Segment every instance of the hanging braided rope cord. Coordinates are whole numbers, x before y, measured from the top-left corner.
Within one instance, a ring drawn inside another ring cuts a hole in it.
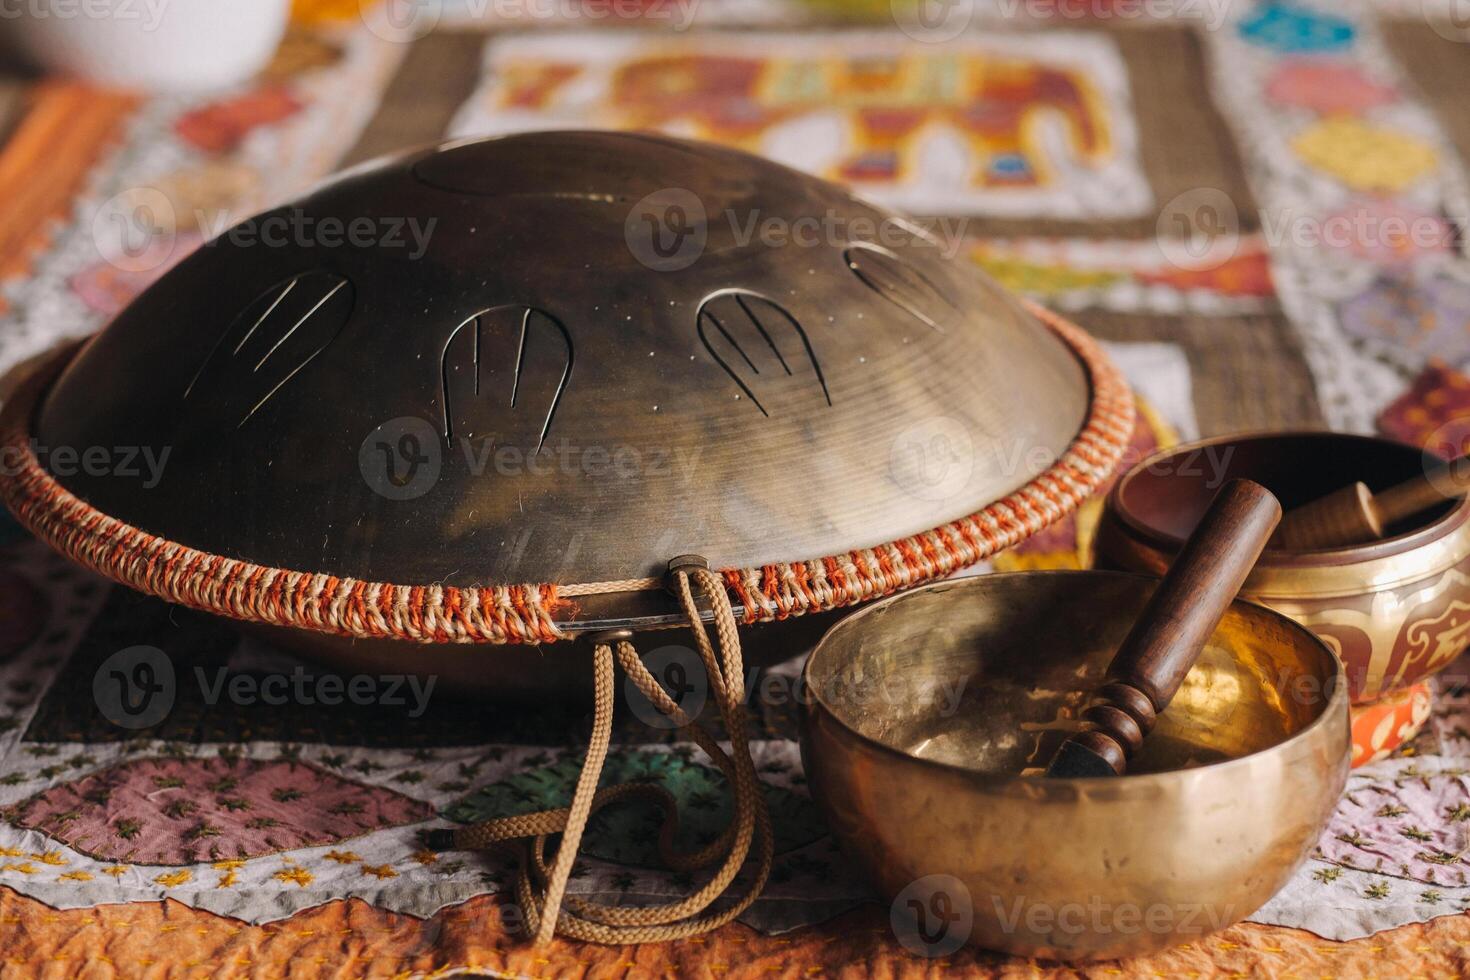
[[[595,702],[591,741],[569,807],[492,820],[452,831],[453,849],[475,849],[518,843],[520,866],[516,889],[536,946],[545,945],[554,935],[607,944],[661,942],[703,934],[735,919],[758,897],[769,877],[774,851],[771,821],[747,741],[743,659],[735,616],[721,578],[703,567],[673,571],[671,580],[691,627],[730,746],[728,754],[712,735],[677,705],[649,671],[628,639],[596,643],[594,651]],[[642,694],[714,760],[733,789],[735,816],[717,840],[690,854],[675,851],[678,824],[676,800],[665,788],[638,782],[597,789],[611,740],[616,660]],[[644,907],[610,906],[567,896],[565,891],[588,819],[605,806],[638,800],[656,803],[665,814],[658,844],[661,858],[672,871],[692,871],[720,864],[706,885],[680,902]],[[757,866],[743,893],[717,912],[709,908],[729,891],[755,845]],[[712,606],[716,638],[711,642],[690,579]],[[546,860],[546,840],[559,832],[562,839],[549,866]]]

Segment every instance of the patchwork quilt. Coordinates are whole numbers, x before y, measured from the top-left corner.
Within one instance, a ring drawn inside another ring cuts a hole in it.
[[[1389,434],[1447,454],[1465,451],[1470,429],[1470,264],[1464,245],[1470,32],[1456,25],[1454,5],[1278,0],[1160,4],[1145,18],[1125,1],[961,4],[966,24],[942,40],[878,5],[726,0],[688,6],[645,0],[597,17],[595,0],[505,4],[459,0],[402,10],[349,0],[311,0],[263,76],[225,94],[137,97],[58,80],[24,83],[0,158],[0,246],[0,373],[98,328],[156,278],[218,231],[374,154],[441,138],[567,127],[651,128],[735,145],[841,182],[931,228],[962,260],[1071,317],[1102,339],[1134,385],[1141,409],[1130,461],[1183,439],[1246,429],[1323,427]],[[1073,975],[1055,967],[962,950],[931,960],[900,943],[884,907],[836,850],[805,789],[792,701],[800,661],[769,668],[754,685],[752,745],[775,823],[776,861],[769,889],[738,922],[702,939],[622,950],[564,942],[533,952],[518,937],[512,867],[492,855],[429,851],[424,832],[566,803],[586,747],[587,719],[578,708],[468,703],[409,675],[341,676],[213,619],[114,587],[62,560],[0,516],[0,956],[17,975],[216,975],[292,973],[559,975]],[[1101,966],[1086,975],[1465,975],[1470,929],[1470,671],[1456,663],[1385,723],[1383,758],[1358,768],[1309,862],[1250,922],[1156,957]],[[607,781],[657,780],[679,799],[688,847],[717,836],[731,809],[722,778],[703,753],[621,707]],[[613,808],[592,821],[569,892],[635,903],[685,894],[691,880],[659,868],[653,815]],[[996,568],[1078,567],[1086,562],[1100,499],[993,564]]]

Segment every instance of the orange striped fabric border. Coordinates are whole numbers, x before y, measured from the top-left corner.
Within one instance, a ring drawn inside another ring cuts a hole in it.
[[[507,926],[519,917],[506,896],[478,896],[426,919],[380,909],[356,899],[329,901],[277,922],[253,925],[167,900],[58,910],[0,885],[0,963],[18,976],[310,976],[437,977],[466,971],[494,977],[615,977],[625,980],[717,975],[723,980],[793,977],[993,978],[997,980],[1067,980],[1081,976],[1126,980],[1162,977],[1465,977],[1470,963],[1470,914],[1447,915],[1350,941],[1330,942],[1303,930],[1243,923],[1190,943],[1144,957],[1077,966],[1007,957],[967,947],[939,960],[913,956],[895,941],[886,908],[871,903],[823,923],[771,937],[734,922],[704,937],[627,949],[556,939],[544,949],[534,949]]]
[[[49,81],[36,86],[20,123],[0,153],[0,199],[7,203],[0,211],[0,278],[9,279],[25,275],[35,254],[45,247],[52,222],[69,216],[75,197],[95,165],[121,135],[123,126],[140,102],[137,96],[70,81]]]

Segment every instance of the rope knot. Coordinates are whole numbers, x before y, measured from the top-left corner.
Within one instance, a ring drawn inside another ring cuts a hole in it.
[[[593,635],[595,683],[594,714],[590,745],[569,807],[495,819],[460,829],[431,831],[424,839],[431,850],[472,849],[520,843],[520,872],[515,886],[536,946],[547,944],[555,934],[605,944],[660,942],[703,934],[735,919],[760,895],[769,876],[773,857],[773,836],[767,806],[750,752],[745,729],[743,658],[734,614],[722,582],[698,556],[686,556],[671,564],[668,584],[684,610],[730,742],[728,753],[698,721],[689,717],[647,669],[632,642],[631,630],[612,630]],[[733,788],[735,817],[718,838],[694,853],[679,853],[675,846],[678,829],[677,801],[665,787],[638,781],[598,789],[610,744],[614,701],[615,661],[644,696],[711,757]],[[634,800],[655,803],[665,813],[658,843],[661,858],[672,871],[688,872],[718,865],[708,883],[682,901],[649,907],[608,906],[566,895],[566,889],[588,820],[604,806]],[[729,891],[755,845],[757,869],[740,897],[719,911],[709,907]],[[696,584],[713,615],[716,639],[712,642],[692,586]],[[554,833],[562,836],[550,865],[546,859],[546,841]]]

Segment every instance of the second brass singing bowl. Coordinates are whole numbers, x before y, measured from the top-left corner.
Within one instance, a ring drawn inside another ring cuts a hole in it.
[[[1429,511],[1377,542],[1321,551],[1267,550],[1242,588],[1242,594],[1288,615],[1316,632],[1345,663],[1353,704],[1367,703],[1400,692],[1451,664],[1470,644],[1470,499]],[[1117,482],[1109,495],[1093,547],[1097,566],[1160,575],[1224,480],[1243,477],[1267,485],[1288,510],[1362,479],[1376,492],[1421,473],[1438,461],[1410,445],[1390,439],[1328,432],[1227,436],[1173,447],[1144,460]]]
[[[1012,954],[1073,960],[1137,955],[1195,939],[1247,917],[1281,888],[1315,843],[1345,785],[1349,756],[1348,698],[1340,663],[1317,637],[1281,614],[1253,604],[1236,602],[1123,778],[1051,779],[1022,771],[1046,765],[1156,584],[1152,579],[1112,572],[1059,572],[978,577],[933,585],[878,603],[843,620],[824,637],[808,660],[803,756],[812,791],[838,840],[890,901],[900,940],[939,954],[963,941]]]

